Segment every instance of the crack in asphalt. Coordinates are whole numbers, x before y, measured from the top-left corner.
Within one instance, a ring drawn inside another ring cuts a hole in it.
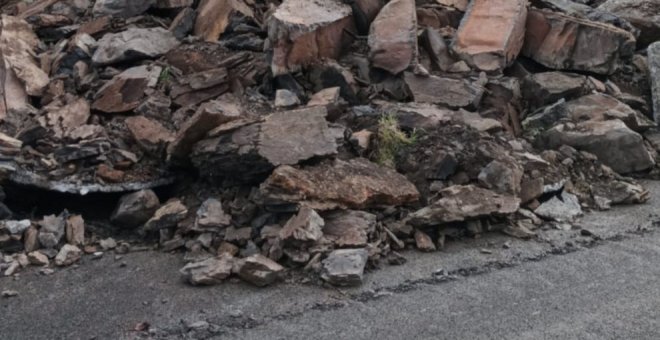
[[[289,311],[259,319],[249,316],[230,316],[206,320],[209,324],[208,328],[200,329],[192,329],[182,321],[180,326],[176,326],[168,329],[160,329],[157,334],[150,334],[151,339],[155,335],[157,339],[167,339],[172,336],[187,339],[206,339],[217,336],[228,335],[235,331],[251,329],[269,324],[276,321],[289,321],[313,311],[332,311],[348,307],[354,303],[367,303],[385,298],[397,294],[402,294],[431,286],[435,286],[497,271],[517,267],[529,262],[538,262],[554,256],[561,256],[591,249],[608,244],[623,241],[654,234],[660,226],[660,217],[653,216],[651,221],[642,226],[638,225],[634,229],[603,238],[597,235],[591,235],[587,238],[567,242],[562,246],[555,246],[550,243],[551,249],[532,256],[525,256],[515,255],[513,259],[506,261],[491,261],[481,266],[475,266],[455,269],[450,271],[439,270],[426,277],[412,280],[407,280],[395,285],[380,287],[376,289],[350,294],[343,294],[344,299],[331,302],[318,302],[306,305],[302,309],[295,311]]]

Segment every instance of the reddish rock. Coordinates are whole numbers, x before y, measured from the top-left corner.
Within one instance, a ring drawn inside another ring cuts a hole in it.
[[[338,59],[344,46],[349,42],[350,37],[343,30],[355,31],[351,8],[338,0],[311,1],[305,0],[285,0],[277,9],[270,18],[268,24],[268,34],[273,54],[271,68],[275,76],[297,71],[303,66],[316,62],[324,58]]]
[[[372,207],[395,206],[416,202],[419,198],[419,193],[414,185],[407,180],[404,176],[388,168],[382,167],[365,159],[360,158],[347,161],[338,160],[325,162],[318,165],[299,169],[289,166],[279,166],[259,189],[266,203],[288,202],[304,204],[319,210],[328,210],[338,208],[363,209]]]
[[[66,223],[66,235],[67,243],[78,246],[85,244],[85,223],[81,215],[72,215],[67,218]]]
[[[484,71],[498,71],[508,66],[515,60],[523,46],[525,35],[525,29],[527,14],[527,0],[473,0],[470,5],[459,28],[452,46],[455,53],[472,66]]]
[[[372,63],[372,66],[383,69],[393,74],[397,74],[416,64],[417,52],[417,20],[416,9],[414,0],[392,0],[383,7],[371,26],[368,42],[370,50],[369,56]]]
[[[137,143],[147,150],[152,150],[165,143],[172,141],[174,138],[173,133],[167,129],[161,124],[158,122],[142,116],[134,116],[126,119],[125,122],[128,129]]]
[[[245,4],[244,0],[202,0],[197,10],[198,14],[195,23],[194,34],[201,37],[205,40],[210,42],[217,41],[229,24],[232,18],[237,15],[242,16],[253,17],[253,13],[251,8]]]
[[[545,10],[530,9],[526,25],[527,31],[522,54],[549,68],[565,70],[587,71],[602,74],[613,74],[620,66],[622,58],[632,56],[635,49],[635,38],[631,33],[610,25],[569,16]]]
[[[347,210],[340,210],[329,213],[325,218],[325,225],[323,228],[323,233],[326,238],[332,241],[338,247],[365,247],[368,242],[368,236],[375,231],[377,222],[376,215],[363,211]]]
[[[409,91],[414,99],[415,102],[437,104],[442,104],[454,108],[468,107],[473,108],[478,107],[485,91],[484,87],[465,79],[456,79],[436,76],[422,77],[406,71],[404,78]]]
[[[101,164],[97,167],[96,174],[97,176],[107,182],[114,183],[119,183],[123,181],[125,173],[123,171],[114,169],[106,164]]]
[[[436,246],[433,241],[429,235],[420,230],[415,230],[414,237],[417,249],[422,250],[420,251],[430,252],[435,251],[437,250]]]
[[[319,240],[323,235],[322,229],[324,225],[324,220],[319,216],[317,212],[307,207],[302,207],[296,215],[290,218],[281,230],[279,234],[280,239],[287,245],[292,244],[292,245],[309,243],[313,243]]]
[[[138,107],[144,95],[145,90],[156,85],[161,72],[163,68],[156,66],[152,67],[148,66],[137,66],[129,69],[119,74],[106,83],[97,93],[92,109],[108,113],[117,113],[130,111]]]

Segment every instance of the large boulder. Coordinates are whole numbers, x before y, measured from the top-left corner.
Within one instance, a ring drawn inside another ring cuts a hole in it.
[[[509,65],[516,59],[524,43],[527,12],[527,0],[473,0],[468,8],[459,28],[452,46],[455,53],[472,66],[484,71],[498,71]]]
[[[526,27],[527,31],[522,54],[549,68],[564,70],[586,71],[595,73],[608,75],[613,73],[620,67],[622,59],[630,57],[634,54],[636,40],[634,36],[629,32],[610,25],[569,16],[545,10],[531,9],[528,14]]]
[[[388,168],[380,166],[365,159],[359,158],[348,161],[338,160],[324,162],[320,164],[299,169],[287,165],[278,167],[260,187],[260,192],[265,204],[300,203],[319,210],[328,210],[339,208],[363,209],[373,207],[396,206],[416,202],[419,198],[419,193],[414,185],[402,175]]]
[[[621,120],[608,120],[606,121],[588,121],[576,124],[569,123],[556,126],[540,135],[536,142],[541,148],[558,148],[563,145],[568,145],[580,150],[589,152],[597,156],[601,162],[610,167],[615,171],[622,174],[646,170],[654,166],[655,161],[645,146],[642,136],[629,128]]]

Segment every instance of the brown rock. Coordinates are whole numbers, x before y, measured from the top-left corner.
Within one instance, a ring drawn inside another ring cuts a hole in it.
[[[238,262],[235,270],[240,278],[255,285],[260,287],[268,285],[276,281],[284,271],[284,267],[264,256],[259,254],[255,254],[244,259]]]
[[[192,6],[194,2],[194,0],[155,0],[155,2],[152,6],[153,8],[164,9],[172,9],[181,8],[185,7]]]
[[[537,178],[529,180],[522,182],[520,196],[522,205],[528,203],[538,198],[543,194],[544,184],[544,180],[541,178]]]
[[[174,139],[173,133],[164,127],[163,125],[156,121],[142,116],[133,116],[126,119],[125,122],[128,129],[131,133],[133,137],[138,143],[141,146],[146,150],[155,150],[159,146],[169,142]]]
[[[249,241],[252,239],[253,230],[251,227],[237,228],[231,226],[225,229],[225,233],[224,240],[228,242],[236,243],[241,245],[245,245]]]
[[[67,218],[66,223],[66,235],[67,243],[78,246],[84,245],[85,241],[85,223],[81,215],[72,215]]]
[[[417,17],[415,4],[415,0],[392,0],[383,7],[375,19],[371,26],[368,42],[370,50],[369,57],[374,67],[383,69],[393,74],[397,74],[416,64],[417,54]]]
[[[306,106],[323,106],[327,108],[333,105],[337,105],[340,98],[340,87],[330,87],[332,88],[327,88],[320,91],[316,93],[312,96]]]
[[[178,199],[172,199],[157,210],[154,214],[144,225],[144,230],[151,231],[176,227],[177,223],[183,220],[187,216],[188,210],[186,206]]]
[[[40,118],[40,122],[44,127],[53,131],[56,138],[71,137],[73,131],[77,128],[86,124],[90,116],[90,107],[87,101],[82,98],[77,98],[69,95],[65,95],[62,101],[55,101],[43,108],[48,112]]]
[[[239,250],[239,248],[235,245],[231,243],[224,241],[219,245],[217,252],[218,255],[227,254],[234,256],[238,254]]]
[[[527,14],[527,0],[474,0],[470,4],[459,28],[452,46],[455,53],[472,66],[487,72],[499,71],[508,66],[515,60],[522,48],[525,37],[525,29]]]
[[[114,183],[122,183],[125,175],[124,171],[114,169],[106,164],[100,164],[97,168],[96,172],[96,176],[107,182]]]
[[[142,101],[146,88],[155,86],[161,73],[162,68],[158,66],[138,66],[129,69],[121,73],[114,77],[109,81],[97,92],[94,103],[92,105],[92,109],[108,113],[117,113],[126,112],[135,109]]]
[[[55,258],[55,264],[60,267],[64,266],[68,266],[73,264],[78,261],[79,261],[82,255],[82,251],[76,246],[68,244],[64,244],[58,253]]]
[[[374,232],[376,227],[377,221],[377,216],[364,211],[346,210],[347,211],[340,210],[329,213],[325,217],[325,224],[323,231],[324,236],[334,242],[337,247],[365,247],[368,242],[368,235]]]
[[[458,185],[449,187],[439,192],[439,194],[442,198],[434,202],[430,205],[419,210],[410,215],[410,223],[417,226],[434,226],[446,223],[461,221],[468,219],[495,214],[508,214],[516,212],[519,208],[520,200],[513,196],[505,195],[501,195],[486,189],[479,188],[472,185],[462,186]]]
[[[422,250],[420,251],[430,252],[435,251],[437,250],[436,246],[430,236],[427,235],[427,234],[420,230],[415,230],[414,236],[416,244],[417,249]]]
[[[2,15],[0,18],[0,53],[4,62],[6,69],[12,71],[11,73],[17,77],[23,85],[26,93],[31,96],[40,96],[48,85],[49,81],[48,74],[41,69],[35,60],[36,50],[40,43],[38,38],[33,32],[29,24],[25,21],[17,17]]]
[[[506,194],[519,195],[521,188],[521,183],[523,175],[523,169],[512,157],[502,157],[499,159],[494,160],[484,167],[478,175],[478,179],[481,184],[487,188],[501,194]]]
[[[568,100],[588,94],[592,90],[590,82],[586,76],[577,74],[561,72],[543,72],[532,74],[525,78],[521,87],[523,97],[527,100],[531,107],[535,108],[554,103],[562,98]]]
[[[598,121],[617,119],[621,120],[631,129],[638,132],[644,131],[655,126],[654,122],[615,98],[604,94],[597,93],[584,96],[566,103],[566,108],[569,118],[575,122],[579,122],[587,120]]]
[[[339,208],[363,209],[370,207],[396,206],[416,202],[419,198],[419,193],[413,184],[403,176],[388,168],[382,167],[362,158],[346,161],[338,160],[324,162],[318,165],[298,169],[288,166],[281,166],[276,169],[266,182],[261,185],[260,190],[266,203],[285,202],[303,203],[315,209],[324,210]]]
[[[37,266],[47,266],[50,262],[47,256],[41,252],[37,251],[32,251],[27,254],[28,259],[30,263],[31,264]]]
[[[36,227],[32,226],[31,226],[24,232],[23,239],[24,248],[26,252],[31,252],[37,250],[40,246],[39,239],[38,234],[39,236],[39,231]]]
[[[186,7],[178,13],[176,17],[172,21],[169,27],[170,32],[178,39],[181,40],[185,38],[194,28],[196,17],[196,11],[190,7]]]
[[[180,44],[171,32],[159,27],[154,28],[129,28],[122,32],[106,34],[98,41],[98,46],[92,57],[92,62],[97,65],[107,65],[120,62],[131,61],[138,59],[153,58],[163,55]]]
[[[222,204],[218,199],[210,198],[204,201],[197,211],[194,229],[197,231],[213,231],[231,225],[231,216],[225,213],[223,209]]]
[[[434,68],[445,72],[448,71],[455,62],[453,58],[450,54],[449,49],[444,39],[436,29],[430,28],[425,29],[420,38],[424,47],[428,52]]]
[[[621,59],[633,55],[635,47],[635,38],[631,33],[613,26],[544,10],[530,9],[527,21],[527,32],[522,54],[549,68],[564,70],[588,71],[600,74],[612,74],[620,67]]]
[[[174,139],[169,145],[167,150],[168,160],[180,160],[188,157],[194,144],[205,137],[205,135],[216,127],[224,123],[230,122],[239,118],[243,115],[243,109],[236,97],[230,96],[224,96],[218,100],[209,102],[201,106],[197,111],[194,116],[187,120],[184,125],[180,128]]]
[[[653,0],[607,0],[598,7],[598,9],[608,12],[627,20],[640,30],[640,35],[638,39],[639,45],[644,46],[648,45],[658,40],[660,36],[660,2]]]
[[[285,0],[277,9],[270,18],[268,24],[268,34],[273,53],[271,68],[273,75],[277,76],[299,70],[303,66],[308,65],[324,58],[338,59],[342,50],[350,38],[343,30],[355,31],[353,19],[351,15],[351,7],[344,4],[339,0],[314,1],[300,0]]]
[[[197,10],[198,14],[195,23],[194,34],[201,37],[205,40],[210,42],[217,41],[228,25],[234,16],[240,16],[253,17],[254,15],[251,8],[245,4],[242,0],[202,0]]]
[[[485,90],[482,86],[465,79],[457,79],[434,76],[424,77],[415,75],[409,72],[405,72],[405,81],[408,88],[413,97],[415,102],[437,104],[442,104],[454,108],[459,108],[466,107],[475,108],[479,105]]]

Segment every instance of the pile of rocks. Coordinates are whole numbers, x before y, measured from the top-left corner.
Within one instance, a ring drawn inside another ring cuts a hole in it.
[[[300,268],[334,285],[360,284],[365,268],[406,262],[397,251],[413,246],[425,252],[442,249],[446,239],[498,230],[518,238],[533,238],[538,228],[565,228],[586,209],[609,209],[611,205],[645,203],[650,194],[627,175],[656,175],[660,136],[656,124],[660,110],[660,8],[654,1],[478,0],[355,0],[351,1],[259,0],[40,0],[3,5],[0,21],[0,157],[3,176],[8,182],[81,195],[96,192],[125,192],[109,220],[118,228],[138,231],[166,251],[185,250],[187,264],[180,273],[191,284],[216,284],[234,275],[262,287],[282,277],[286,268]],[[31,221],[1,205],[0,250],[9,254],[3,264],[6,276],[27,263],[69,265],[85,254],[117,247],[86,232],[80,215],[61,214]],[[176,194],[159,198],[151,189],[172,184]]]

